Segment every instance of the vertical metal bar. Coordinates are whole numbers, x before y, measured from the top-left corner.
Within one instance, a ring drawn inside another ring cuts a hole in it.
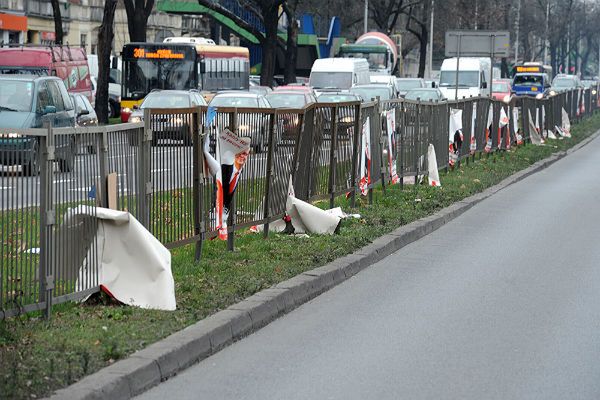
[[[418,185],[419,170],[420,164],[419,166],[419,161],[421,150],[421,138],[420,131],[421,133],[420,120],[420,108],[421,104],[419,99],[416,105],[415,110],[415,124],[414,141],[415,145],[413,147],[415,154],[414,158],[415,168],[415,177],[414,186]]]
[[[52,185],[52,170],[55,148],[51,121],[47,120],[44,124],[47,129],[47,135],[40,138],[39,154],[40,176],[40,263],[39,271],[40,287],[40,302],[45,302],[44,316],[47,320],[51,317],[53,284],[52,275],[53,266],[52,263],[52,231],[51,227],[54,222],[54,217],[52,203],[53,198]]]
[[[266,171],[265,184],[264,207],[263,218],[266,219],[266,223],[264,225],[264,239],[268,238],[269,230],[270,204],[271,186],[271,182],[273,173],[272,168],[274,152],[273,143],[274,139],[275,121],[278,116],[277,108],[271,115],[269,126],[268,145],[268,149]]]
[[[199,135],[200,129],[200,115],[201,109],[198,107],[192,118],[192,165],[193,181],[192,185],[193,195],[193,202],[192,209],[194,221],[194,236],[196,236],[195,247],[195,261],[199,262],[201,258],[203,241],[201,223],[202,211],[201,176],[203,167],[202,158],[202,139],[204,138]],[[201,130],[205,130],[203,126]]]
[[[227,243],[227,247],[229,251],[234,251],[235,231],[235,226],[236,220],[235,216],[236,210],[236,196],[233,196],[229,212],[227,224],[228,228]],[[238,112],[236,107],[235,110],[230,116],[230,128],[233,132],[237,134],[238,128]]]
[[[362,125],[361,123],[362,119],[360,103],[355,106],[355,114],[354,133],[352,153],[352,163],[351,178],[352,184],[351,199],[351,207],[354,208],[356,207],[356,200],[357,178],[357,171],[358,155],[360,147],[361,147],[359,143],[361,136]]]
[[[151,123],[152,114],[150,109],[144,109],[144,128],[142,137],[140,138],[138,152],[138,180],[137,197],[139,220],[142,225],[148,229],[150,229],[149,220],[150,222],[148,204],[149,187],[147,184],[148,176],[150,172],[150,159],[152,151],[151,145],[152,139],[154,134],[152,130]]]
[[[336,104],[331,111],[331,116],[332,120],[331,124],[332,128],[331,135],[330,154],[329,167],[329,183],[328,187],[330,199],[330,208],[333,208],[334,204],[335,194],[335,185],[336,173],[335,169],[337,168],[336,158],[337,152],[337,129],[338,127],[337,118],[339,110]]]

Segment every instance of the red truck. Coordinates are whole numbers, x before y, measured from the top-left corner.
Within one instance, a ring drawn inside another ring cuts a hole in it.
[[[86,52],[84,48],[64,46],[20,46],[16,47],[0,47],[0,74],[29,74],[41,76],[57,76],[63,81],[68,91],[74,93],[80,93],[87,97],[93,105],[95,100],[92,94],[92,86]]]

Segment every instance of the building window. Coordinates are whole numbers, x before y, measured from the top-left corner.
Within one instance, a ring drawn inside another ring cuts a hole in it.
[[[87,34],[81,34],[80,37],[80,46],[84,48],[88,47],[87,46]]]

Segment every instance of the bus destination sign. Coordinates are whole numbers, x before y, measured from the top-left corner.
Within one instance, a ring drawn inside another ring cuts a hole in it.
[[[544,72],[542,66],[516,66],[516,72],[519,73],[540,73]]]
[[[155,59],[184,59],[184,54],[182,53],[174,52],[170,49],[157,49],[154,51],[150,51],[146,49],[142,48],[134,48],[133,55],[134,58]]]

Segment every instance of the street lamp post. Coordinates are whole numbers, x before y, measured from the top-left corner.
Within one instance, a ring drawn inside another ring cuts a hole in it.
[[[368,31],[368,0],[365,0],[364,5],[364,33],[367,33]]]

